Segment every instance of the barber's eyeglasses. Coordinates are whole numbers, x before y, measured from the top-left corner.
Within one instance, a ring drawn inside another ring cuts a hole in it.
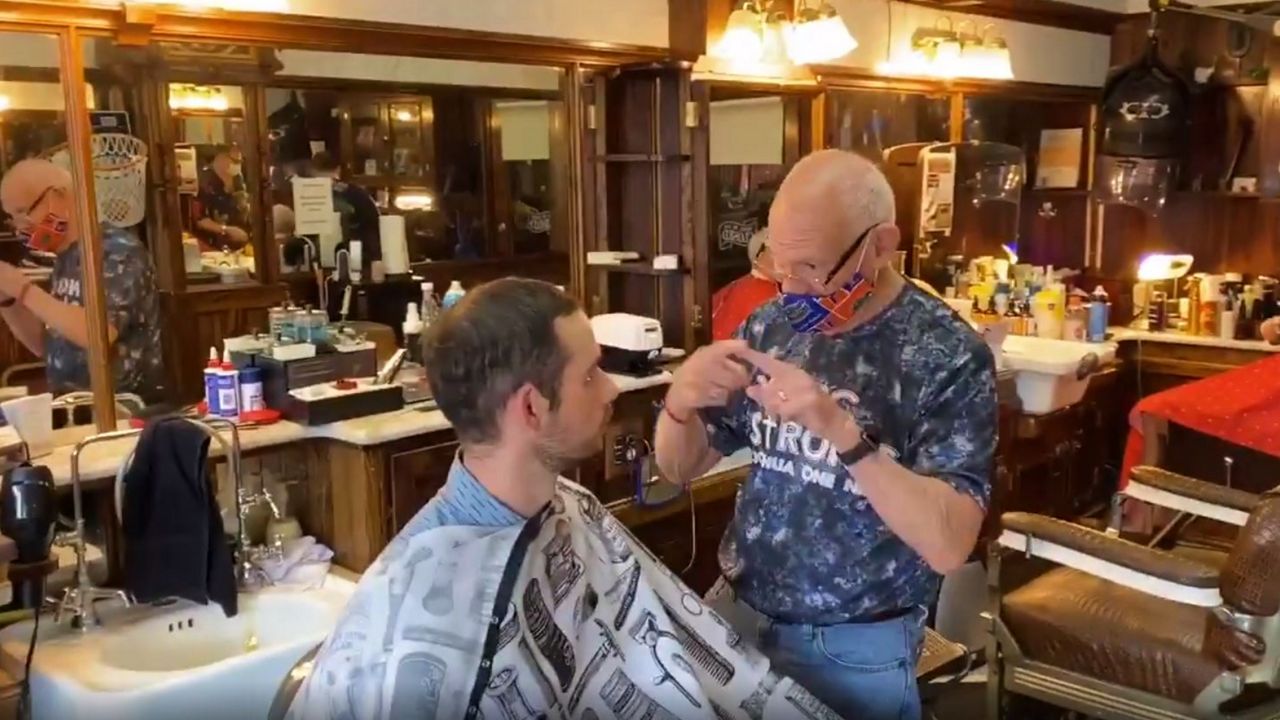
[[[792,273],[784,273],[775,271],[780,282],[784,280],[799,280],[824,289],[828,287],[842,268],[846,265],[856,252],[865,242],[872,230],[879,227],[881,223],[875,223],[862,232],[846,249],[839,257],[825,277],[806,277]]]
[[[13,216],[14,221],[20,218],[30,223],[36,220],[31,217],[31,213],[39,207],[49,194],[55,189],[54,186],[49,186],[43,191],[24,209],[16,211]]]

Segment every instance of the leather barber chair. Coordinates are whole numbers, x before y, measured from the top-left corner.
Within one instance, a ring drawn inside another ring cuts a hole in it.
[[[317,645],[295,663],[280,685],[269,709],[268,720],[284,720],[298,691],[312,670],[315,658],[321,646]]]
[[[988,717],[1000,718],[1008,695],[1021,695],[1104,720],[1261,720],[1280,717],[1280,489],[1252,495],[1151,468],[1139,468],[1124,493],[1128,498],[1241,526],[1235,541],[1222,561],[1165,551],[1121,539],[1116,531],[1103,532],[1040,515],[1013,512],[1002,517],[1003,533],[989,549],[990,631],[988,647]],[[1017,554],[1059,566],[1007,594],[1001,590],[1001,564]]]

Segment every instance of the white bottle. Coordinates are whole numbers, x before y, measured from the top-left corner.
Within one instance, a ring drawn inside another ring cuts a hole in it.
[[[462,286],[461,282],[457,280],[453,280],[443,298],[442,307],[447,310],[463,298],[466,292]]]
[[[407,350],[408,359],[415,362],[421,362],[421,344],[420,339],[423,328],[423,323],[420,317],[417,303],[407,303],[405,319],[402,323],[402,329],[404,340],[404,346]]]
[[[231,361],[230,348],[224,348],[223,358],[218,374],[218,414],[222,417],[232,419],[238,418],[240,411],[240,399],[239,372]]]

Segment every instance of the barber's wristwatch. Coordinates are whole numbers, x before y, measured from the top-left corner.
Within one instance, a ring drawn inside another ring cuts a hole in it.
[[[859,442],[850,449],[837,453],[838,460],[846,467],[851,467],[868,456],[878,451],[880,447],[880,442],[874,431],[864,429],[861,434]]]

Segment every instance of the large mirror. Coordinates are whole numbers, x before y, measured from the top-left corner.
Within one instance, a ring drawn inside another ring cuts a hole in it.
[[[361,238],[364,265],[380,260],[387,274],[398,275],[425,262],[484,261],[567,252],[567,228],[554,218],[566,200],[564,181],[553,172],[555,154],[565,154],[559,69],[463,61],[282,50],[277,54],[282,66],[265,91],[271,189],[282,250],[282,269],[298,270],[312,252],[323,267],[336,266],[346,242]],[[298,209],[292,206],[294,178],[333,179],[338,221],[336,232],[319,234],[317,244],[310,248],[295,241]],[[387,237],[380,237],[371,212],[376,208],[378,214],[402,219],[381,222]],[[291,236],[287,225],[291,213],[295,231]]]
[[[710,285],[713,295],[734,281],[752,273],[751,238],[768,225],[768,214],[777,190],[790,168],[813,147],[811,132],[812,95],[807,93],[772,93],[724,84],[712,86],[710,95],[708,197],[710,208]],[[720,303],[713,297],[713,308]]]

